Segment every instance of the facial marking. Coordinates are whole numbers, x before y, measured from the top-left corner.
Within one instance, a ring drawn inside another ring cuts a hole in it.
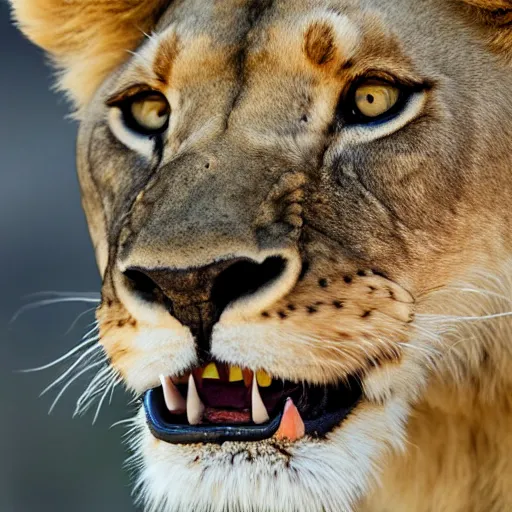
[[[330,63],[333,59],[337,49],[334,41],[332,29],[329,25],[316,23],[309,27],[305,37],[305,52],[307,57],[315,64],[321,66]]]
[[[159,39],[153,63],[153,71],[158,80],[164,85],[169,85],[169,80],[171,76],[172,68],[179,51],[180,42],[178,36],[174,32]]]
[[[304,40],[304,52],[308,60],[313,64],[321,68],[331,69],[335,73],[351,65],[351,61],[357,50],[361,40],[360,29],[346,16],[332,13],[320,15],[314,20],[314,12],[305,31]]]
[[[336,379],[343,375],[366,371],[383,361],[397,361],[401,358],[402,347],[412,332],[411,323],[414,317],[415,304],[409,293],[399,286],[369,270],[341,276],[333,271],[315,276],[316,272],[311,270],[311,275],[299,283],[290,294],[255,316],[245,318],[239,315],[236,319],[227,312],[214,331],[212,350],[215,355],[240,364],[244,361],[263,361],[263,366],[269,373],[290,379],[299,374],[311,381],[318,376],[314,361],[322,360],[322,379]],[[262,341],[256,345],[250,341],[249,330]],[[294,360],[293,368],[288,367],[284,360]],[[238,341],[231,337],[236,333]],[[223,343],[216,344],[217,337]]]

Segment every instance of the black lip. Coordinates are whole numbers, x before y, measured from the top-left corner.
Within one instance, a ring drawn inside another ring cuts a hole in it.
[[[185,424],[172,424],[163,416],[166,411],[162,387],[147,390],[144,396],[143,401],[148,426],[154,437],[165,442],[173,444],[218,443],[222,443],[227,441],[252,442],[260,441],[271,438],[278,430],[282,416],[282,410],[266,424],[260,425],[218,425],[204,424],[196,426]],[[335,411],[328,412],[317,418],[304,421],[306,435],[318,438],[323,437],[334,428],[342,423],[361,400],[361,395],[350,404]]]

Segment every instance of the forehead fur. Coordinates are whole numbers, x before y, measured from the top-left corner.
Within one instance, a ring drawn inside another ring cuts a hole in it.
[[[199,11],[196,16],[189,10],[183,19],[177,13],[171,24],[153,34],[148,42],[139,50],[138,71],[143,73],[145,79],[156,78],[163,83],[176,84],[177,76],[170,78],[176,63],[184,67],[206,63],[221,60],[224,66],[237,65],[233,58],[261,61],[263,57],[271,59],[275,65],[298,71],[308,64],[326,68],[333,67],[340,68],[349,63],[361,42],[360,28],[356,22],[343,14],[327,10],[298,10],[291,4],[287,11],[270,11],[267,19],[262,16],[259,24],[250,21],[248,9],[238,9],[238,15],[231,11],[230,18],[234,21],[229,28],[224,26],[225,7],[203,12]],[[200,66],[193,70],[194,74],[202,74],[206,69]],[[205,18],[205,24],[193,23],[200,17]],[[223,30],[223,39],[218,38],[218,30]],[[182,75],[183,71],[176,68],[176,74]]]
[[[314,5],[282,1],[267,2],[253,14],[254,5],[250,2],[230,1],[208,4],[193,2],[173,6],[162,19],[158,28],[138,51],[136,57],[110,88],[120,89],[138,81],[154,84],[156,88],[165,88],[168,95],[178,103],[180,90],[189,97],[187,104],[175,110],[175,123],[188,104],[194,113],[188,112],[186,119],[192,131],[195,117],[203,108],[202,104],[219,105],[218,114],[225,115],[228,108],[259,110],[254,116],[254,123],[263,123],[262,128],[273,122],[282,124],[290,118],[284,110],[286,102],[314,105],[323,124],[329,122],[340,93],[351,78],[369,69],[383,65],[408,77],[412,74],[412,68],[398,40],[375,13],[359,8],[335,9],[324,2],[316,1]],[[228,97],[237,96],[236,105],[230,105]],[[231,118],[236,122],[237,114]],[[221,99],[224,94],[226,102]]]
[[[347,25],[347,19],[339,15],[364,9],[382,8],[387,12],[402,11],[401,1],[333,0],[298,1],[284,0],[227,0],[222,2],[191,0],[176,3],[169,0],[148,0],[137,2],[126,0],[10,0],[14,17],[20,28],[31,40],[49,53],[59,71],[61,88],[67,91],[77,107],[83,107],[110,73],[128,59],[129,55],[144,39],[144,35],[164,28],[174,19],[186,24],[188,30],[202,29],[210,32],[214,41],[237,45],[242,41],[241,34],[246,34],[253,23],[265,17],[271,10],[275,19],[289,17],[292,12],[304,19],[296,19],[297,25],[288,25],[295,33],[301,25],[309,31],[304,50],[313,62],[325,64],[338,52],[347,57],[358,39],[357,30]],[[480,35],[496,53],[503,55],[508,61],[512,60],[512,38],[510,0],[438,0],[439,5],[466,7],[467,19],[475,26],[475,20],[480,23]],[[159,73],[168,74],[167,62]]]

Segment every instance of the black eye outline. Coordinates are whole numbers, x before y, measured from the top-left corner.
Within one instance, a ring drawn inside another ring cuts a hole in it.
[[[427,85],[422,83],[413,83],[405,84],[391,77],[384,77],[369,74],[359,77],[350,84],[347,91],[343,94],[337,108],[336,118],[341,125],[359,125],[370,126],[383,124],[390,121],[399,115],[407,105],[411,97],[416,93],[424,90]],[[366,84],[372,84],[392,87],[398,90],[398,97],[396,103],[389,109],[380,115],[375,117],[366,116],[358,108],[356,102],[356,93],[359,88]]]
[[[147,89],[130,94],[125,94],[107,101],[107,106],[120,108],[125,126],[131,131],[147,137],[156,137],[160,136],[168,129],[171,116],[171,109],[168,101],[164,94],[159,91],[152,89]],[[165,123],[161,128],[155,129],[149,129],[138,122],[132,112],[132,108],[135,103],[146,101],[153,98],[164,101],[166,108],[167,119]]]

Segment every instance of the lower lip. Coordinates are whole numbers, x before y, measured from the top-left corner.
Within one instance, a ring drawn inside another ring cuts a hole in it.
[[[161,387],[146,391],[143,400],[148,427],[155,438],[173,444],[219,443],[228,442],[256,442],[272,438],[279,428],[282,416],[282,411],[267,423],[260,425],[247,425],[203,424],[194,426],[186,424],[173,424],[164,419],[165,404]],[[334,428],[342,423],[359,402],[357,399],[350,407],[342,408],[333,412],[327,413],[313,420],[304,420],[306,435],[316,438],[323,437]]]
[[[282,413],[264,425],[202,425],[198,426],[171,424],[164,421],[161,413],[164,409],[165,405],[160,387],[147,391],[144,397],[144,406],[148,425],[154,437],[163,441],[174,444],[217,443],[222,443],[226,441],[246,441],[255,442],[270,438],[276,433],[279,427]]]

